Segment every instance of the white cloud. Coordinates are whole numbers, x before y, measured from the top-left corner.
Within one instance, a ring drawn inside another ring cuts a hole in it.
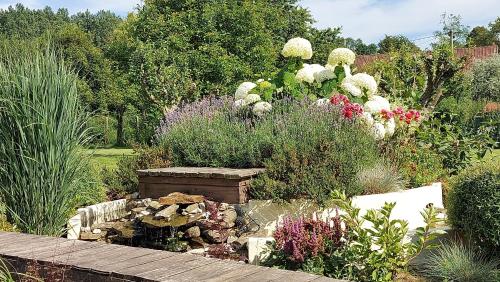
[[[366,42],[377,42],[386,35],[404,34],[412,39],[430,35],[440,28],[441,13],[457,14],[462,16],[463,23],[472,27],[479,25],[485,25],[500,15],[500,1],[494,0],[383,0],[301,0],[300,5],[309,8],[314,17],[317,21],[316,26],[321,28],[342,26],[343,34],[350,37],[359,38]],[[416,41],[420,45],[428,44],[430,40]]]

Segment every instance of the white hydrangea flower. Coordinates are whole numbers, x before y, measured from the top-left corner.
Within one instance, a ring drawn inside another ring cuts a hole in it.
[[[244,106],[245,104],[244,99],[239,99],[235,101],[234,102],[233,106],[236,108],[240,108]]]
[[[284,57],[299,57],[305,60],[310,59],[313,55],[311,43],[307,40],[303,38],[297,37],[289,40],[284,46],[282,52],[281,52]]]
[[[243,82],[237,89],[235,93],[235,98],[236,100],[243,99],[247,96],[250,91],[257,86],[255,83],[251,82]]]
[[[272,110],[272,106],[270,103],[266,102],[257,102],[254,106],[252,111],[253,111],[254,114],[260,117],[264,115],[266,113]]]
[[[314,73],[314,78],[317,82],[321,83],[328,80],[335,78],[335,73],[331,70],[324,67],[323,68],[323,69]]]
[[[329,104],[330,104],[330,102],[328,98],[324,98],[316,100],[316,102],[314,104],[319,107],[320,106],[325,106]]]
[[[377,93],[377,88],[378,86],[376,81],[373,76],[369,75],[365,73],[359,73],[352,76],[354,83],[354,84],[362,90],[366,91],[366,94],[370,97]]]
[[[265,81],[265,80],[261,78],[262,79],[259,79],[255,82],[260,83]]]
[[[333,50],[330,54],[328,58],[328,64],[332,66],[342,65],[347,64],[347,65],[351,65],[354,63],[355,59],[355,53],[349,49],[347,48],[338,48]]]
[[[298,71],[295,77],[298,80],[303,82],[314,83],[315,78],[315,74],[324,70],[326,69],[322,66],[318,64],[303,64],[303,68]]]
[[[372,128],[372,132],[376,140],[381,140],[385,138],[386,132],[385,128],[383,124],[379,122],[375,122]]]
[[[347,76],[345,77],[350,77],[352,76],[351,71],[350,65],[347,65],[347,64],[343,66],[345,75]]]
[[[252,104],[261,100],[261,97],[257,94],[248,94],[244,99],[244,105],[248,105]]]
[[[390,104],[387,99],[384,98],[376,95],[371,97],[369,101],[367,101],[364,105],[364,110],[373,114],[378,114],[383,110],[390,110]]]
[[[374,123],[374,119],[371,113],[367,112],[363,112],[361,116],[362,120],[365,121],[366,124],[370,126],[372,126]]]
[[[361,88],[357,87],[354,80],[352,78],[354,77],[350,76],[343,79],[341,86],[344,90],[348,92],[352,95],[357,97],[358,96],[362,95],[362,91]]]
[[[392,118],[387,121],[386,122],[385,127],[386,133],[389,137],[390,136],[394,135],[396,127],[396,124],[394,118]]]

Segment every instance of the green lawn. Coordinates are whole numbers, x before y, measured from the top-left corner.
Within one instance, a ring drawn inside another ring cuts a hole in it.
[[[124,156],[130,156],[134,154],[133,149],[123,148],[110,148],[108,149],[87,149],[86,152],[90,155],[92,155],[91,160],[92,164],[97,167],[101,170],[102,168],[115,169],[120,158]]]

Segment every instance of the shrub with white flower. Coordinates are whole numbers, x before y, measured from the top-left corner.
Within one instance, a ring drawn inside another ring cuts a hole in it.
[[[306,39],[297,37],[289,40],[285,45],[281,53],[286,58],[290,59],[276,77],[265,80],[260,79],[255,82],[243,82],[235,92],[235,98],[234,107],[248,109],[256,116],[260,117],[272,110],[271,100],[290,96],[295,99],[301,99],[305,97],[316,98],[315,106],[334,105],[341,108],[341,112],[346,119],[353,119],[358,118],[365,122],[371,129],[376,139],[380,140],[391,136],[395,133],[397,128],[413,124],[419,120],[420,112],[412,110],[406,111],[399,107],[394,109],[387,99],[377,94],[378,84],[374,77],[366,73],[351,73],[351,65],[355,62],[356,54],[347,48],[336,48],[329,55],[326,65],[314,64],[306,64],[301,61],[310,59],[313,54],[311,43]],[[351,100],[345,95],[350,95]]]
[[[331,67],[347,65],[352,65],[355,61],[355,57],[356,57],[354,52],[347,48],[338,48],[333,50],[330,54],[328,58],[328,65],[333,66]]]
[[[311,43],[307,40],[303,38],[298,37],[290,39],[286,44],[285,44],[281,53],[285,58],[292,57],[298,57],[305,60],[311,59],[313,54]]]
[[[266,102],[257,102],[253,107],[252,111],[256,116],[261,117],[266,113],[271,111],[272,110],[272,106],[270,103]]]
[[[244,82],[240,84],[240,85],[237,89],[234,96],[235,98],[235,100],[244,99],[249,93],[249,92],[257,86],[255,83],[251,82]]]

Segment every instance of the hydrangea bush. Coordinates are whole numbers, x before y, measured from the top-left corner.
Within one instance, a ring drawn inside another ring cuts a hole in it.
[[[366,73],[352,73],[351,66],[355,61],[356,56],[354,52],[346,48],[337,48],[330,52],[326,65],[304,63],[305,60],[311,59],[313,52],[310,42],[302,38],[292,38],[285,44],[281,53],[288,63],[272,78],[265,80],[261,79],[255,82],[243,82],[237,89],[234,95],[235,99],[234,106],[243,111],[251,111],[255,116],[260,117],[272,110],[272,101],[290,96],[296,99],[308,98],[316,101],[316,106],[327,106],[332,105],[340,108],[345,117],[349,119],[360,118],[370,127],[373,134],[378,140],[391,137],[398,128],[416,127],[420,120],[420,112],[391,104],[387,99],[378,95],[378,84],[374,77]]]

